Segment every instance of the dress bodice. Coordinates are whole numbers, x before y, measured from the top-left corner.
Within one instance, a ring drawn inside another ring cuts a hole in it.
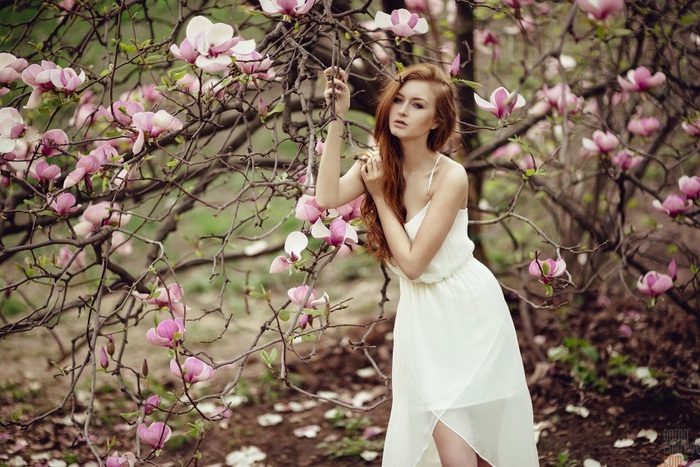
[[[442,280],[451,275],[467,260],[473,257],[474,243],[468,238],[468,212],[466,208],[458,211],[456,218],[442,245],[422,275],[412,282],[434,283]],[[430,202],[403,226],[410,240],[414,240],[428,210]],[[390,268],[404,280],[409,280],[401,270],[391,261],[387,263]]]

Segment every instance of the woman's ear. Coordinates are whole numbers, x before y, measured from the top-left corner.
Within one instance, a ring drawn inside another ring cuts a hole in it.
[[[439,127],[439,122],[436,118],[433,124],[430,128],[431,128],[431,130],[435,129]]]

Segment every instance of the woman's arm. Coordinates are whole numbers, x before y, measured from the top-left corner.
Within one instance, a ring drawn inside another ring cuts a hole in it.
[[[442,245],[454,222],[458,212],[467,196],[468,181],[466,173],[462,168],[451,165],[436,185],[436,189],[430,201],[430,206],[414,240],[410,240],[404,229],[403,221],[396,216],[391,208],[387,205],[383,196],[383,176],[378,159],[371,159],[362,170],[362,177],[376,204],[384,234],[392,254],[392,259],[411,281],[421,276]]]
[[[343,142],[342,137],[344,130],[344,125],[342,120],[346,115],[349,109],[350,99],[347,83],[347,77],[343,71],[330,68],[324,71],[327,81],[324,96],[328,105],[334,100],[336,119],[330,122],[316,180],[316,201],[321,208],[334,208],[350,202],[365,192],[365,187],[361,177],[359,163],[354,164],[352,168],[344,175],[340,177],[340,156]]]

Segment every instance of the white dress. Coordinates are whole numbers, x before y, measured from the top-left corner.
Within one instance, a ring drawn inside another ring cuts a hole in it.
[[[400,296],[395,323],[392,380],[393,401],[383,454],[382,467],[441,466],[432,433],[438,419],[458,434],[484,459],[495,467],[534,467],[539,465],[533,430],[532,407],[514,326],[500,286],[491,271],[473,257],[474,244],[467,236],[467,209],[460,210],[442,246],[421,277],[411,282],[396,266],[389,265],[400,277]],[[412,241],[415,237],[428,209],[429,204],[405,224],[405,230]]]

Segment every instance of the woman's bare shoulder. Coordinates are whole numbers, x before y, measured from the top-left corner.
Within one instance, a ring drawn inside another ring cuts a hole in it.
[[[449,189],[453,189],[462,187],[466,188],[468,184],[468,179],[466,171],[462,165],[455,161],[446,157],[442,160],[444,164],[441,171],[441,184],[447,185]]]

